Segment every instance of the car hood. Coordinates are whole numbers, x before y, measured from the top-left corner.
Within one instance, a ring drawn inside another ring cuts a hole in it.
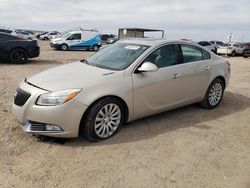
[[[114,71],[100,68],[85,64],[86,63],[78,62],[72,63],[56,67],[45,71],[26,79],[28,83],[43,89],[51,91],[55,91],[74,88],[75,89],[82,89],[87,87],[96,85],[100,84],[107,79],[121,79],[124,75],[124,71]]]
[[[57,42],[62,40],[62,38],[61,38],[55,37],[57,38],[54,38],[50,41],[53,42]]]

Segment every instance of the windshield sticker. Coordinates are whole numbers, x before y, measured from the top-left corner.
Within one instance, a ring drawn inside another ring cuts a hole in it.
[[[137,50],[141,47],[140,46],[134,45],[129,45],[125,47],[126,49],[133,50]]]

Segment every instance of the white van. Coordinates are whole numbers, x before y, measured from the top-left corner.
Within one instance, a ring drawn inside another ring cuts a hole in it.
[[[50,46],[53,48],[63,50],[82,49],[87,49],[87,50],[91,49],[95,51],[98,51],[102,44],[102,41],[100,35],[97,31],[71,31],[67,33],[66,33],[59,37],[51,40],[50,42]]]

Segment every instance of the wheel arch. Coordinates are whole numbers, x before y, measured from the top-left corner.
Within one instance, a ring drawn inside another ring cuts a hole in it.
[[[29,55],[29,54],[27,50],[28,49],[26,49],[22,47],[12,47],[14,48],[10,48],[9,51],[8,49],[9,53],[8,57],[10,57],[10,55],[13,50],[20,49],[24,50],[26,53],[28,57]]]
[[[87,114],[88,114],[88,112],[92,107],[94,105],[99,101],[105,98],[114,98],[120,101],[123,107],[125,115],[124,113],[124,122],[122,123],[126,123],[128,119],[129,115],[129,111],[127,103],[126,104],[125,100],[118,96],[112,95],[106,95],[108,96],[104,96],[97,99],[90,104],[82,116],[79,127],[79,134],[81,129],[82,129],[82,126],[84,126],[84,122]]]
[[[218,77],[214,78],[215,81],[215,79],[219,79],[223,82],[224,86],[224,90],[226,86],[226,79],[222,76],[216,76]]]

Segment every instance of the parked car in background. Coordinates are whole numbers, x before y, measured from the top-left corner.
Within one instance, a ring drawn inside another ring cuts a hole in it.
[[[24,39],[31,40],[36,40],[36,36],[35,35],[30,33],[30,32],[20,30],[16,30],[17,35],[20,37]]]
[[[239,43],[234,43],[236,44],[228,44],[217,49],[217,54],[222,55],[229,55],[234,57],[234,56],[238,55],[242,55],[243,53],[243,45]]]
[[[38,57],[40,53],[40,49],[38,45],[37,41],[33,40],[27,40],[5,33],[1,33],[0,31],[0,59],[9,60],[13,63],[20,64],[27,63],[29,57],[30,58]]]
[[[55,38],[60,35],[60,32],[54,31],[50,32],[48,32],[44,34],[39,36],[39,39],[42,40],[50,40],[54,38]]]
[[[49,32],[44,32],[36,35],[37,39],[40,39],[40,36],[43,35],[47,34]]]
[[[15,36],[19,36],[16,31],[17,30],[12,29],[0,28],[0,32],[9,34]]]
[[[210,43],[211,43],[215,46],[216,46],[217,49],[226,45],[226,44],[221,41],[210,41]]]
[[[207,41],[201,41],[199,42],[198,43],[198,44],[205,47],[211,51],[215,53],[217,52],[217,50],[216,46],[211,43]]]
[[[243,53],[243,57],[245,58],[250,57],[250,43],[246,43],[244,44]]]
[[[111,38],[115,37],[115,35],[111,34],[103,34],[101,35],[102,43],[107,43],[108,39]]]
[[[53,68],[26,79],[19,85],[14,98],[13,110],[15,118],[20,122],[24,131],[32,134],[56,137],[76,137],[80,134],[85,135],[90,141],[99,141],[110,138],[119,131],[123,123],[132,121],[141,118],[193,103],[200,103],[201,106],[208,109],[214,109],[219,105],[223,97],[224,90],[228,84],[230,73],[230,64],[223,58],[213,53],[209,50],[199,45],[192,42],[145,39],[131,39],[127,40],[122,40],[105,48],[94,54],[85,60]]]
[[[107,43],[108,44],[112,44],[118,41],[119,40],[117,36],[115,36],[111,38],[108,38]]]
[[[98,51],[102,44],[102,41],[99,32],[95,31],[84,31],[80,30],[82,31],[71,31],[67,33],[66,33],[58,38],[52,39],[50,42],[50,46],[53,48],[65,51],[68,50],[81,49],[85,49],[89,50]]]

